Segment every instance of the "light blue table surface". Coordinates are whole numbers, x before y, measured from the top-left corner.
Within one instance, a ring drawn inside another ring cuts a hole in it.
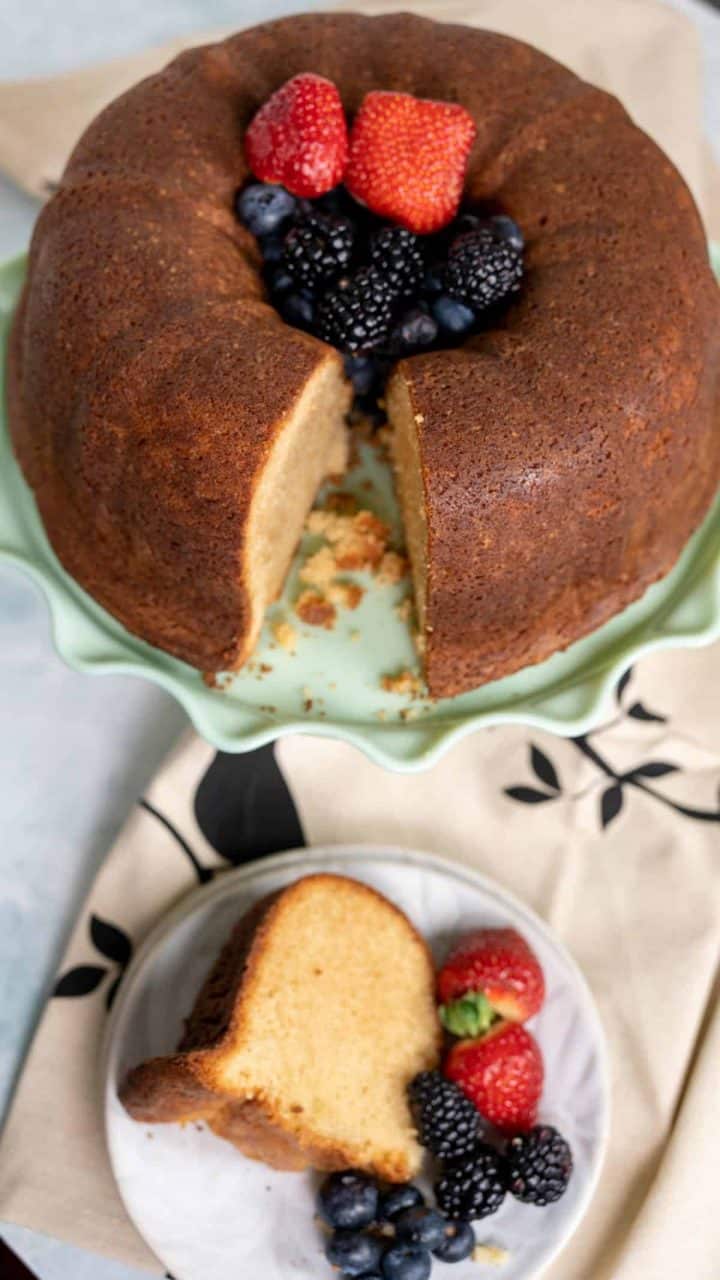
[[[55,655],[50,641],[47,612],[36,589],[17,572],[0,569],[0,617],[2,656],[0,667],[0,1114],[4,1108],[74,915],[98,865],[133,802],[184,725],[184,715],[159,689],[128,678],[92,679],[69,671]],[[309,0],[65,0],[0,0],[0,79],[61,71],[132,51],[182,33],[247,22],[313,6]],[[148,1274],[97,1258],[31,1232],[0,1224],[0,1232],[42,1280],[139,1280]],[[697,21],[706,64],[706,127],[710,138],[720,140],[720,15],[698,0],[667,0]],[[36,205],[0,178],[0,260],[25,249],[36,211]]]

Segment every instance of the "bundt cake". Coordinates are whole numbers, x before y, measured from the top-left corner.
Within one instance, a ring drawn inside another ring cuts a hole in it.
[[[121,1099],[132,1118],[149,1123],[200,1119],[247,1155],[280,1169],[359,1167],[389,1181],[403,1181],[417,1173],[422,1156],[406,1100],[406,1086],[419,1071],[435,1065],[441,1042],[434,997],[434,969],[428,949],[405,916],[379,893],[349,878],[317,873],[258,903],[234,929],[196,1000],[176,1055],[150,1060],[134,1068],[121,1088]]]
[[[453,695],[545,658],[605,621],[668,570],[708,508],[720,476],[720,303],[700,219],[681,176],[615,100],[532,48],[507,37],[401,14],[373,18],[316,13],[265,24],[181,57],[107,107],[76,145],[60,187],[39,218],[9,356],[10,421],[15,447],[55,550],[77,580],[133,632],[207,672],[240,666],[254,645],[264,609],[280,587],[316,487],[326,473],[342,465],[344,418],[350,395],[337,351],[282,321],[263,293],[256,241],[233,217],[233,195],[248,174],[242,136],[255,112],[287,77],[308,70],[333,80],[350,115],[372,89],[395,90],[465,106],[478,128],[464,184],[467,201],[507,213],[524,229],[526,242],[524,289],[495,327],[452,349],[401,360],[390,379],[387,401],[431,694]]]

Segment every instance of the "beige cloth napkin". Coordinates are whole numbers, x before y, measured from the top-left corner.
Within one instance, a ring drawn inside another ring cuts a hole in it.
[[[309,737],[284,739],[275,750],[282,779],[298,814],[306,843],[358,840],[392,842],[436,851],[480,868],[520,895],[554,925],[580,962],[597,997],[610,1043],[614,1090],[613,1125],[608,1159],[598,1193],[579,1232],[550,1272],[555,1280],[719,1280],[720,1224],[715,1206],[718,1177],[720,1021],[716,989],[720,943],[720,646],[704,650],[654,656],[642,663],[624,691],[612,724],[574,743],[514,727],[485,731],[458,745],[428,773],[414,777],[387,774],[346,745]],[[80,917],[61,968],[60,991],[80,997],[51,1000],[40,1023],[0,1146],[0,1216],[161,1273],[162,1269],[128,1222],[114,1186],[104,1149],[99,1106],[98,1056],[110,990],[130,951],[169,905],[197,883],[197,871],[176,835],[203,867],[226,866],[221,842],[200,828],[193,800],[215,753],[189,734],[160,772],[106,861]],[[508,31],[548,50],[625,100],[638,121],[666,146],[696,194],[709,226],[720,230],[720,202],[712,194],[715,176],[701,141],[698,54],[694,32],[678,14],[649,0],[554,0],[551,6],[530,0],[419,0],[404,7]],[[42,194],[57,177],[75,135],[89,116],[118,90],[162,64],[180,44],[98,70],[26,85],[0,86],[0,164],[29,190]],[[232,790],[232,768],[267,768],[268,753],[231,762],[222,795]],[[398,7],[392,4],[359,3],[368,13]]]

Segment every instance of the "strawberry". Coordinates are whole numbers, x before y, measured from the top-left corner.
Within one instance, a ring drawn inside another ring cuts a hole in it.
[[[468,156],[477,131],[472,116],[460,105],[419,98],[399,92],[375,91],[366,95],[355,118],[350,137],[350,152],[345,182],[352,195],[375,212],[417,233],[431,233],[450,223],[460,204]]]
[[[255,177],[265,182],[280,183],[296,196],[310,198],[320,196],[340,183],[346,166],[348,147],[347,123],[338,90],[330,80],[313,73],[302,73],[289,80],[270,97],[253,117],[245,136],[245,150],[248,163]]]
[[[509,1134],[529,1131],[536,1122],[538,1104],[542,1093],[544,1074],[543,1059],[538,1045],[526,1028],[517,1024],[499,1021],[481,1039],[463,1040],[454,1044],[444,1063],[443,1071],[446,1077],[457,1084],[485,1118],[503,1132]]]
[[[441,1015],[448,1030],[460,1035],[478,1035],[490,1025],[495,1014],[511,1022],[524,1022],[538,1012],[544,1000],[545,990],[544,976],[537,957],[519,933],[511,928],[477,930],[461,939],[453,949],[438,975],[438,993],[442,1006]]]

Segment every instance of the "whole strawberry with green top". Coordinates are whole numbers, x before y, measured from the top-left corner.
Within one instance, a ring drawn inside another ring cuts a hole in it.
[[[525,1022],[540,1010],[545,996],[545,981],[539,961],[523,937],[513,928],[488,928],[474,931],[459,940],[439,972],[437,983],[438,996],[441,1003],[440,1015],[444,1025],[452,1034],[463,1037],[476,1037],[486,1032],[500,1019],[516,1023]]]

